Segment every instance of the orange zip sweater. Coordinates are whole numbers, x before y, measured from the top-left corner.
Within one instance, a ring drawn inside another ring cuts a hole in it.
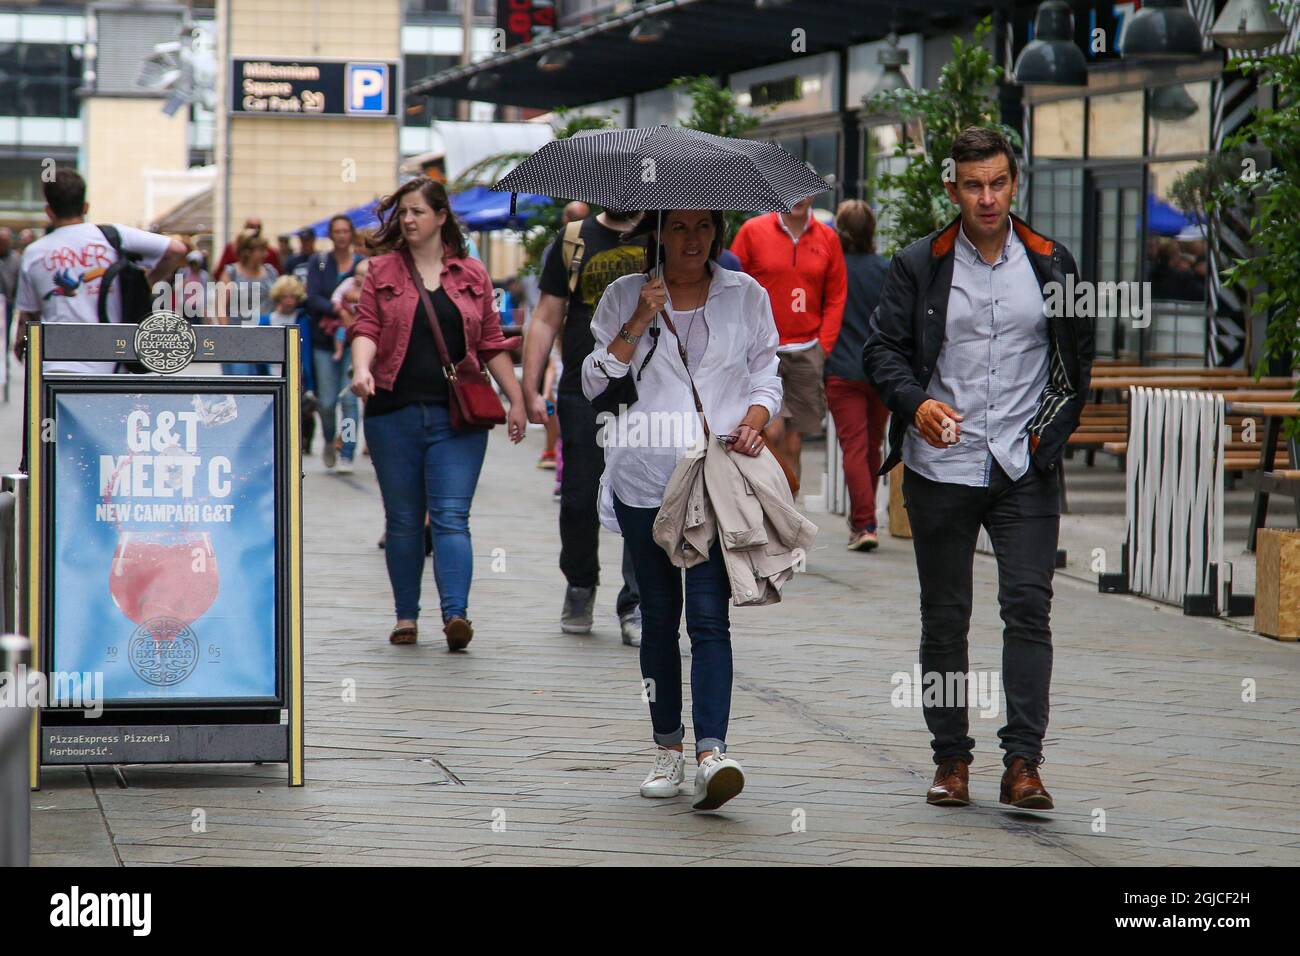
[[[745,270],[768,291],[781,345],[806,342],[816,337],[827,354],[833,349],[842,323],[847,290],[846,266],[840,243],[834,231],[810,216],[809,224],[796,243],[784,228],[779,213],[773,212],[747,220],[739,230],[731,248],[741,261]]]

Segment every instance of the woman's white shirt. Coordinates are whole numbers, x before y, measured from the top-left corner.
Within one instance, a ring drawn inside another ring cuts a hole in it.
[[[598,415],[598,439],[605,448],[605,467],[600,486],[599,515],[602,524],[614,531],[620,530],[613,509],[614,494],[628,507],[657,508],[677,462],[703,439],[688,377],[674,336],[661,321],[658,346],[642,372],[642,366],[655,341],[648,328],[636,346],[630,363],[622,363],[608,352],[608,346],[635,310],[646,275],[630,273],[607,286],[591,322],[596,347],[582,365],[582,387],[587,398],[594,401],[615,379],[631,374],[639,397],[632,407]],[[749,275],[714,266],[705,305],[695,322],[707,322],[707,344],[693,376],[712,433],[733,434],[751,405],[761,405],[775,418],[782,404],[782,386],[777,371],[778,336],[767,291]],[[679,333],[687,335],[680,320],[673,317]]]

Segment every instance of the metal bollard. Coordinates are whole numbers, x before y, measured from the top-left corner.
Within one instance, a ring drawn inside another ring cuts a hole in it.
[[[27,566],[29,539],[28,503],[29,482],[25,474],[9,474],[0,478],[0,491],[12,496],[12,513],[6,505],[0,519],[1,526],[0,543],[4,553],[0,557],[0,586],[5,590],[0,602],[4,619],[0,623],[0,632],[14,632],[25,634],[30,632],[28,617]],[[12,523],[7,517],[12,514]]]
[[[0,867],[28,866],[30,862],[30,800],[29,777],[30,710],[26,707],[28,669],[30,665],[31,642],[17,633],[0,635],[0,677],[9,683],[8,696],[14,706],[0,706]]]

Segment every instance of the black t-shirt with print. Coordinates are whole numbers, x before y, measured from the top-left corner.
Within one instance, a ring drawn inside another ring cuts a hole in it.
[[[596,307],[607,286],[623,275],[645,271],[644,245],[641,238],[625,243],[619,232],[602,225],[594,215],[583,221],[579,232],[584,243],[583,258],[576,289],[570,297],[568,269],[565,264],[562,237],[554,242],[543,264],[538,286],[542,292],[569,300],[563,331],[561,351],[563,366],[559,387],[560,391],[581,393],[581,364],[594,349],[595,344],[591,329],[591,321]]]

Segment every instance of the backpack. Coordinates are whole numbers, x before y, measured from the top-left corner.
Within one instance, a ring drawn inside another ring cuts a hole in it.
[[[561,239],[561,252],[568,276],[568,287],[571,295],[576,290],[582,267],[585,243],[580,233],[584,220],[575,220],[565,226]]]
[[[99,322],[108,323],[108,297],[115,281],[118,285],[121,308],[121,322],[126,323],[138,323],[153,311],[153,299],[145,270],[139,264],[141,255],[123,251],[119,232],[113,225],[102,224],[97,226],[117,255],[117,261],[108,267],[101,279],[97,305]]]

